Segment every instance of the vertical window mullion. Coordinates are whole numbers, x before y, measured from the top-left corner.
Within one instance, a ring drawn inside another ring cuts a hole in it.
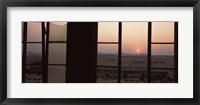
[[[151,48],[152,34],[152,22],[148,22],[148,52],[147,56],[148,54],[147,63],[147,83],[151,83]]]
[[[178,83],[178,22],[174,22],[174,79],[175,81],[173,82]]]
[[[68,36],[67,32],[68,28],[67,30],[68,26],[68,24],[65,25],[67,25],[66,28],[66,56],[65,69],[66,73],[65,74],[65,83],[67,83],[67,59],[68,55],[67,57],[68,53],[67,55],[68,49],[67,51],[68,46],[67,48],[68,45],[67,40],[67,34]]]
[[[118,83],[122,82],[121,81],[121,59],[122,55],[121,57],[122,49],[122,22],[119,22],[119,26],[117,27],[119,27],[118,32],[118,36],[119,34],[118,39]]]
[[[22,61],[22,83],[25,83],[25,77],[26,63],[26,57],[27,43],[27,31],[28,25],[27,27],[27,22],[23,22],[24,26],[23,24],[23,31],[24,29],[23,34],[23,48]]]
[[[47,27],[46,34],[46,52],[45,61],[45,65],[46,71],[44,77],[46,80],[47,81],[43,81],[47,83],[48,81],[48,62],[49,48],[49,32],[50,26],[48,21],[46,27]]]
[[[42,81],[43,83],[47,83],[47,66],[45,65],[46,63],[46,58],[45,54],[46,56],[45,45],[45,33],[46,35],[45,28],[45,22],[43,22],[41,23],[42,27],[42,61],[43,67],[42,65],[43,70],[42,68],[42,75],[43,73],[42,77]]]

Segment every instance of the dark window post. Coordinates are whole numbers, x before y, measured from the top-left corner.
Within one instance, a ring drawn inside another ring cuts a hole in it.
[[[45,22],[42,22],[42,69],[43,67],[42,72],[42,81],[43,83],[47,83],[47,72],[46,59],[46,53],[45,48],[46,50],[45,45],[45,39],[46,31],[45,26]]]
[[[46,52],[45,57],[45,69],[46,69],[44,73],[43,78],[44,80],[43,81],[44,83],[48,83],[48,62],[49,48],[49,32],[50,26],[48,21],[46,26],[47,30],[45,30],[46,36],[46,49],[45,54]]]
[[[151,36],[152,32],[151,33],[152,29],[152,23],[150,22],[148,22],[148,52],[147,56],[148,54],[147,63],[147,83],[151,83],[151,40],[152,34]]]
[[[98,51],[97,53],[98,48],[97,50],[98,42],[98,21],[97,23],[92,25],[95,25],[93,27],[93,31],[94,29],[93,34],[96,36],[94,37],[93,38],[93,43],[94,41],[93,47],[94,51],[93,49],[93,56],[92,54],[93,58],[93,66],[92,64],[93,67],[91,68],[96,68],[95,71],[95,76],[94,74],[95,78],[95,83],[97,83],[97,57],[98,53],[97,55]],[[95,44],[95,42],[96,42],[96,43]]]
[[[95,83],[96,81],[96,67],[92,66],[97,64],[97,63],[92,61],[96,60],[96,55],[95,57],[93,56],[94,54],[92,53],[96,52],[96,46],[93,45],[96,44],[97,40],[97,22],[68,22],[67,29],[67,44],[67,65],[66,82],[71,83]]]
[[[118,32],[118,38],[119,36],[118,41],[118,83],[122,82],[121,81],[121,59],[122,55],[121,57],[122,50],[121,52],[122,48],[122,22],[119,22],[119,26],[117,27],[119,27]]]
[[[25,83],[25,79],[26,67],[26,55],[27,45],[26,41],[27,43],[27,29],[28,25],[27,27],[27,22],[24,22],[22,23],[23,25],[22,29],[23,27],[23,33],[22,31],[23,37],[23,48],[22,61],[22,83]]]
[[[174,22],[174,79],[175,81],[173,82],[178,83],[178,22]]]

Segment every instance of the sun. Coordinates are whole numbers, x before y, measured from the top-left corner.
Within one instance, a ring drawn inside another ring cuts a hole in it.
[[[141,50],[137,49],[136,52],[139,53],[140,51]]]

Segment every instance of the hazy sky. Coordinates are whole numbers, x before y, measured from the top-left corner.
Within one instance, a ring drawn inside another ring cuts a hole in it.
[[[27,36],[27,42],[41,42],[42,37],[41,34],[41,24],[39,23],[28,23],[27,27],[28,25]],[[27,44],[27,51],[30,52],[34,52],[41,53],[42,51],[42,45],[40,44]]]
[[[143,53],[147,53],[147,42],[148,22],[123,22],[122,25],[122,52],[125,53],[136,54]],[[173,42],[174,38],[174,22],[152,22],[152,41],[155,42]],[[98,42],[118,42],[118,22],[99,22],[98,25]],[[41,27],[40,23],[28,23],[28,37],[27,41],[41,42]],[[152,45],[152,54],[155,55],[173,55],[173,45]],[[118,48],[117,44],[98,44],[98,52],[107,53],[116,53],[118,52]],[[58,27],[57,30],[53,30],[56,32],[56,31],[60,33],[66,32],[66,29],[64,32],[63,30],[66,26],[66,22],[54,22],[55,25],[59,25],[60,28],[62,29],[60,31]],[[27,50],[34,52],[41,52],[41,45],[37,44],[39,45],[28,45],[31,47]],[[58,39],[65,39],[67,38],[63,37],[65,35],[60,35],[57,37],[62,37],[62,38],[57,38],[53,37],[51,38]],[[55,32],[50,31],[53,33]]]
[[[28,23],[27,27],[28,25],[27,36],[27,42],[41,42],[42,37],[41,34],[41,23]]]
[[[148,27],[148,22],[122,22],[122,51],[123,53],[138,54],[147,53]],[[152,42],[173,42],[174,38],[174,22],[152,22]],[[118,23],[116,22],[99,22],[98,25],[98,42],[117,42],[118,40]],[[173,55],[173,45],[152,45],[152,54],[155,55]],[[98,50],[99,52],[110,53],[116,53],[118,49],[117,45],[115,45],[99,44],[99,48]]]
[[[123,22],[122,25],[123,25],[122,32],[122,51],[125,53],[130,53],[134,54],[141,53],[147,53],[147,44],[148,26],[147,28],[148,23],[146,22]],[[138,49],[138,53],[137,51]]]

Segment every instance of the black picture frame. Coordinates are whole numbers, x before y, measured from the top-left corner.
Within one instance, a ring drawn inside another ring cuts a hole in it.
[[[200,80],[199,63],[200,55],[199,57],[200,43],[200,36],[199,38],[200,30],[200,0],[1,0],[0,3],[0,60],[0,101],[1,105],[58,105],[76,105],[83,104],[96,105],[104,104],[131,105],[185,105],[200,105]],[[74,99],[70,98],[66,99],[44,99],[36,98],[32,99],[18,98],[15,99],[11,98],[7,98],[7,44],[7,7],[193,7],[193,26],[194,35],[193,33],[194,44],[193,42],[194,50],[194,54],[193,61],[194,59],[193,69],[194,75],[193,73],[194,89],[193,88],[194,98],[155,98],[143,98],[145,99],[137,98],[113,98],[109,99],[103,98],[99,99],[95,98],[78,98]]]

